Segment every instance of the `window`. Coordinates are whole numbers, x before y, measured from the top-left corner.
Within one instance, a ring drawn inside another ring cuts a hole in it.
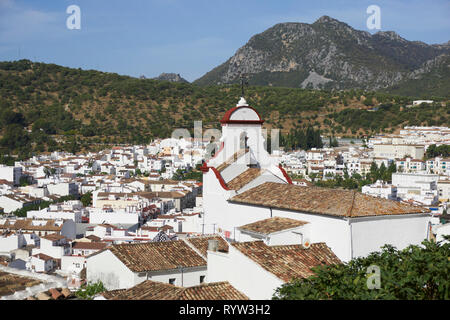
[[[175,280],[177,279],[174,278],[170,278],[169,280],[169,284],[175,285],[173,284],[175,284]]]
[[[204,274],[203,276],[200,276],[200,283],[203,283],[205,278]]]

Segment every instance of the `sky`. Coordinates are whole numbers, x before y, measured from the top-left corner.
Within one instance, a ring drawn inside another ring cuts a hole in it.
[[[316,0],[156,0],[66,0],[40,1],[0,0],[0,61],[10,61],[22,59],[61,65],[74,68],[92,69],[137,77],[144,75],[148,78],[155,77],[164,72],[178,73],[189,81],[193,81],[227,60],[254,35],[263,31],[278,23],[287,22],[312,23],[322,16],[327,15],[346,23],[356,29],[374,33],[378,31],[394,31],[407,40],[423,41],[428,44],[443,43],[450,40],[450,0],[389,0],[383,1],[367,0],[336,0],[332,1]],[[381,30],[369,30],[366,21],[372,13],[365,12],[370,5],[376,5],[380,8]],[[65,12],[71,4],[80,7],[80,29],[68,29],[67,20],[72,21],[73,11]]]

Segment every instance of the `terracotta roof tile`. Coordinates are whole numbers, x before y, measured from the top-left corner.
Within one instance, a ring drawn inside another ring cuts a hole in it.
[[[354,191],[350,190],[334,189],[314,187],[308,187],[286,184],[271,182],[267,182],[235,196],[230,199],[231,202],[250,204],[282,209],[335,216],[346,217],[356,217],[421,213],[426,213],[430,210],[418,206],[408,205],[392,200],[377,198]]]
[[[230,181],[226,183],[229,188],[233,190],[238,190],[242,188],[250,182],[254,180],[256,178],[261,175],[264,170],[262,170],[259,168],[248,168],[248,169]]]
[[[248,298],[232,286],[227,282],[220,282],[203,284],[196,286],[184,288],[165,283],[147,280],[112,297],[111,300],[248,300]]]
[[[192,249],[182,240],[177,240],[173,241],[142,243],[123,244],[111,245],[104,250],[109,250],[133,272],[153,271],[162,270],[171,270],[180,267],[189,267],[206,266],[206,261]]]
[[[250,231],[262,234],[268,234],[284,230],[295,228],[303,225],[309,223],[307,222],[288,218],[278,217],[269,218],[251,223],[242,226],[238,229]]]
[[[195,247],[202,255],[205,259],[207,255],[208,243],[209,240],[217,240],[219,241],[218,246],[218,250],[224,252],[228,252],[229,246],[228,247],[228,242],[221,237],[222,236],[214,235],[208,235],[210,236],[205,236],[186,238],[185,240],[187,241]]]
[[[262,241],[249,242],[233,243],[232,246],[257,263],[262,267],[282,280],[287,282],[295,278],[305,278],[314,274],[311,270],[312,267],[326,264],[337,264],[342,263],[325,243],[316,243],[312,244],[307,249],[300,245],[268,246]]]

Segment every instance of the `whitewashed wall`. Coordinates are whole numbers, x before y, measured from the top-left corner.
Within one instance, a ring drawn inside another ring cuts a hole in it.
[[[253,300],[255,299],[262,300],[271,299],[275,290],[284,283],[283,281],[264,269],[256,263],[238,251],[237,249],[230,247],[229,253],[214,252],[208,251],[207,255],[208,263],[208,282],[228,281],[230,284]]]
[[[353,257],[366,256],[371,252],[380,250],[380,247],[386,244],[390,244],[394,246],[398,249],[402,249],[411,244],[418,245],[427,238],[427,228],[430,217],[426,215],[419,216],[417,215],[399,215],[397,216],[386,217],[381,218],[377,217],[373,218],[355,219],[351,219]]]
[[[101,253],[87,258],[86,261],[86,276],[88,282],[96,282],[100,280],[108,290],[125,289],[135,286],[135,274],[130,270],[116,257],[108,250],[106,250]]]

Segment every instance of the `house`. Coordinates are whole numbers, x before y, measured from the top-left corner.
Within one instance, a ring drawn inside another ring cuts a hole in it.
[[[65,237],[61,235],[55,234],[48,234],[50,235],[40,237],[40,246],[32,250],[32,255],[42,254],[52,257],[55,263],[55,268],[61,268],[61,260],[64,255],[69,255],[71,251],[70,248],[70,240]]]
[[[5,231],[1,232],[0,235],[0,255],[5,255],[10,256],[12,251],[23,247],[26,245],[26,241],[24,236],[23,234],[5,230]]]
[[[197,285],[203,282],[206,276],[206,260],[202,257],[183,240],[177,240],[173,241],[143,243],[121,244],[114,244],[102,250],[87,257],[86,270],[87,281],[90,282],[102,281],[105,286],[108,290],[121,289],[128,289],[146,280],[150,280],[173,284],[184,287]]]
[[[52,271],[56,268],[56,263],[55,259],[42,253],[40,253],[31,256],[26,264],[26,269],[29,271],[44,273]]]
[[[248,300],[248,297],[241,292],[237,290],[228,282],[223,282],[207,283],[190,287],[181,287],[170,284],[148,280],[126,290],[117,290],[103,293],[100,300]]]
[[[208,270],[208,282],[227,281],[234,287],[252,300],[271,299],[276,289],[295,278],[306,278],[314,274],[310,268],[321,265],[337,264],[341,262],[325,243],[313,243],[307,248],[302,245],[267,245],[262,241],[252,241],[250,242],[237,242],[231,244],[227,253],[220,251],[212,250],[207,252]]]
[[[10,194],[5,194],[1,196],[0,197],[0,207],[2,207],[5,213],[10,213],[14,211],[30,205],[39,204],[41,201],[41,199],[36,198],[29,196],[25,194],[17,193],[12,193]]]
[[[66,196],[73,195],[78,195],[79,191],[79,188],[77,183],[73,182],[61,182],[59,183],[53,184],[49,184],[47,185],[47,189],[50,195]]]
[[[64,236],[70,239],[76,239],[76,223],[72,220],[54,220],[56,219],[41,220],[24,218],[2,219],[0,217],[0,232],[7,230],[21,231],[26,237],[26,234],[34,234],[39,237],[48,235],[52,234],[56,234]]]
[[[108,243],[102,242],[92,242],[80,241],[76,241],[72,243],[71,254],[62,256],[61,261],[61,269],[63,272],[70,273],[79,274],[82,269],[86,267],[86,257],[107,247]]]
[[[0,165],[0,179],[3,179],[14,184],[15,185],[19,185],[21,176],[22,176],[22,167],[16,166],[10,166]]]
[[[376,183],[370,185],[366,185],[362,187],[362,193],[370,195],[376,197],[393,200],[397,200],[397,187],[390,184],[387,184],[380,180],[377,180]]]
[[[439,197],[438,189],[437,185],[439,177],[438,175],[429,174],[407,173],[392,173],[392,185],[397,186],[397,196],[404,201],[412,200],[425,205],[433,205],[437,204]]]
[[[374,154],[375,158],[384,158],[391,159],[402,158],[406,158],[406,156],[410,156],[414,159],[422,159],[425,154],[425,149],[423,145],[407,144],[397,144],[387,143],[385,144],[374,144],[373,149],[374,147]]]

